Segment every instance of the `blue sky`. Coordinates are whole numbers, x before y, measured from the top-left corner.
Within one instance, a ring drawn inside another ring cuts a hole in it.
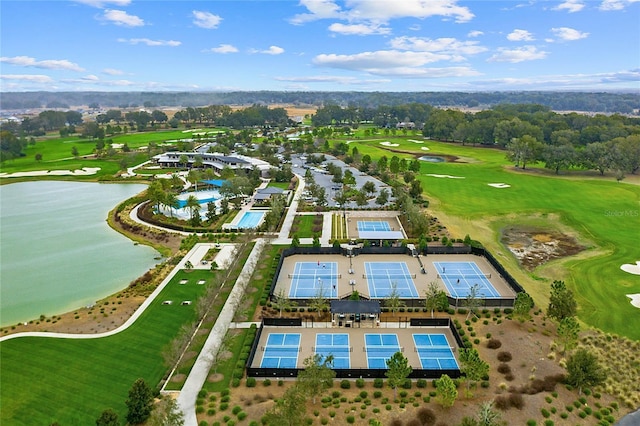
[[[181,1],[108,0],[44,1],[0,1],[0,91],[50,90],[55,91],[191,91],[195,90],[378,91],[640,90],[640,0],[487,1],[419,0]]]

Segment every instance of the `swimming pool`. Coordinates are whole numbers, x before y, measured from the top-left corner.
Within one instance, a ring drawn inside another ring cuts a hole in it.
[[[237,224],[237,229],[255,228],[261,223],[265,213],[264,211],[246,211],[243,215],[240,220]]]
[[[182,209],[186,206],[187,200],[189,196],[194,195],[198,200],[200,205],[205,205],[210,202],[214,202],[221,198],[219,192],[215,190],[207,190],[205,191],[189,192],[183,193],[177,196],[178,200],[178,208]]]

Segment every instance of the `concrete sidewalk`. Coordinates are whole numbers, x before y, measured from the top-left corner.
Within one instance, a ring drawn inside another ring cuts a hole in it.
[[[220,343],[230,327],[233,318],[258,261],[260,255],[266,244],[265,239],[258,239],[241,272],[206,341],[183,387],[178,396],[177,401],[180,409],[184,414],[185,426],[198,426],[195,403],[199,392],[207,379],[212,363],[212,353],[217,353],[220,348]]]

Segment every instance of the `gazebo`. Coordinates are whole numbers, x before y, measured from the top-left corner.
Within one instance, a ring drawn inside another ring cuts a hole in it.
[[[330,311],[332,319],[332,325],[340,327],[352,327],[356,326],[374,327],[378,325],[381,311],[380,302],[375,300],[332,300],[330,303]]]

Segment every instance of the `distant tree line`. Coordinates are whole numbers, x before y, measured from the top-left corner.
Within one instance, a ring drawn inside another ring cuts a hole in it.
[[[0,108],[4,110],[10,110],[34,108],[68,108],[68,106],[89,105],[94,108],[127,108],[143,106],[149,108],[162,106],[181,107],[202,107],[208,105],[271,105],[278,104],[323,106],[329,104],[373,108],[384,105],[394,106],[410,103],[419,103],[442,107],[490,107],[500,104],[536,103],[544,105],[556,111],[580,111],[630,114],[640,108],[640,95],[636,93],[611,93],[538,91],[498,92],[339,92],[310,91],[302,92],[258,91],[208,92],[41,92],[3,92]]]

